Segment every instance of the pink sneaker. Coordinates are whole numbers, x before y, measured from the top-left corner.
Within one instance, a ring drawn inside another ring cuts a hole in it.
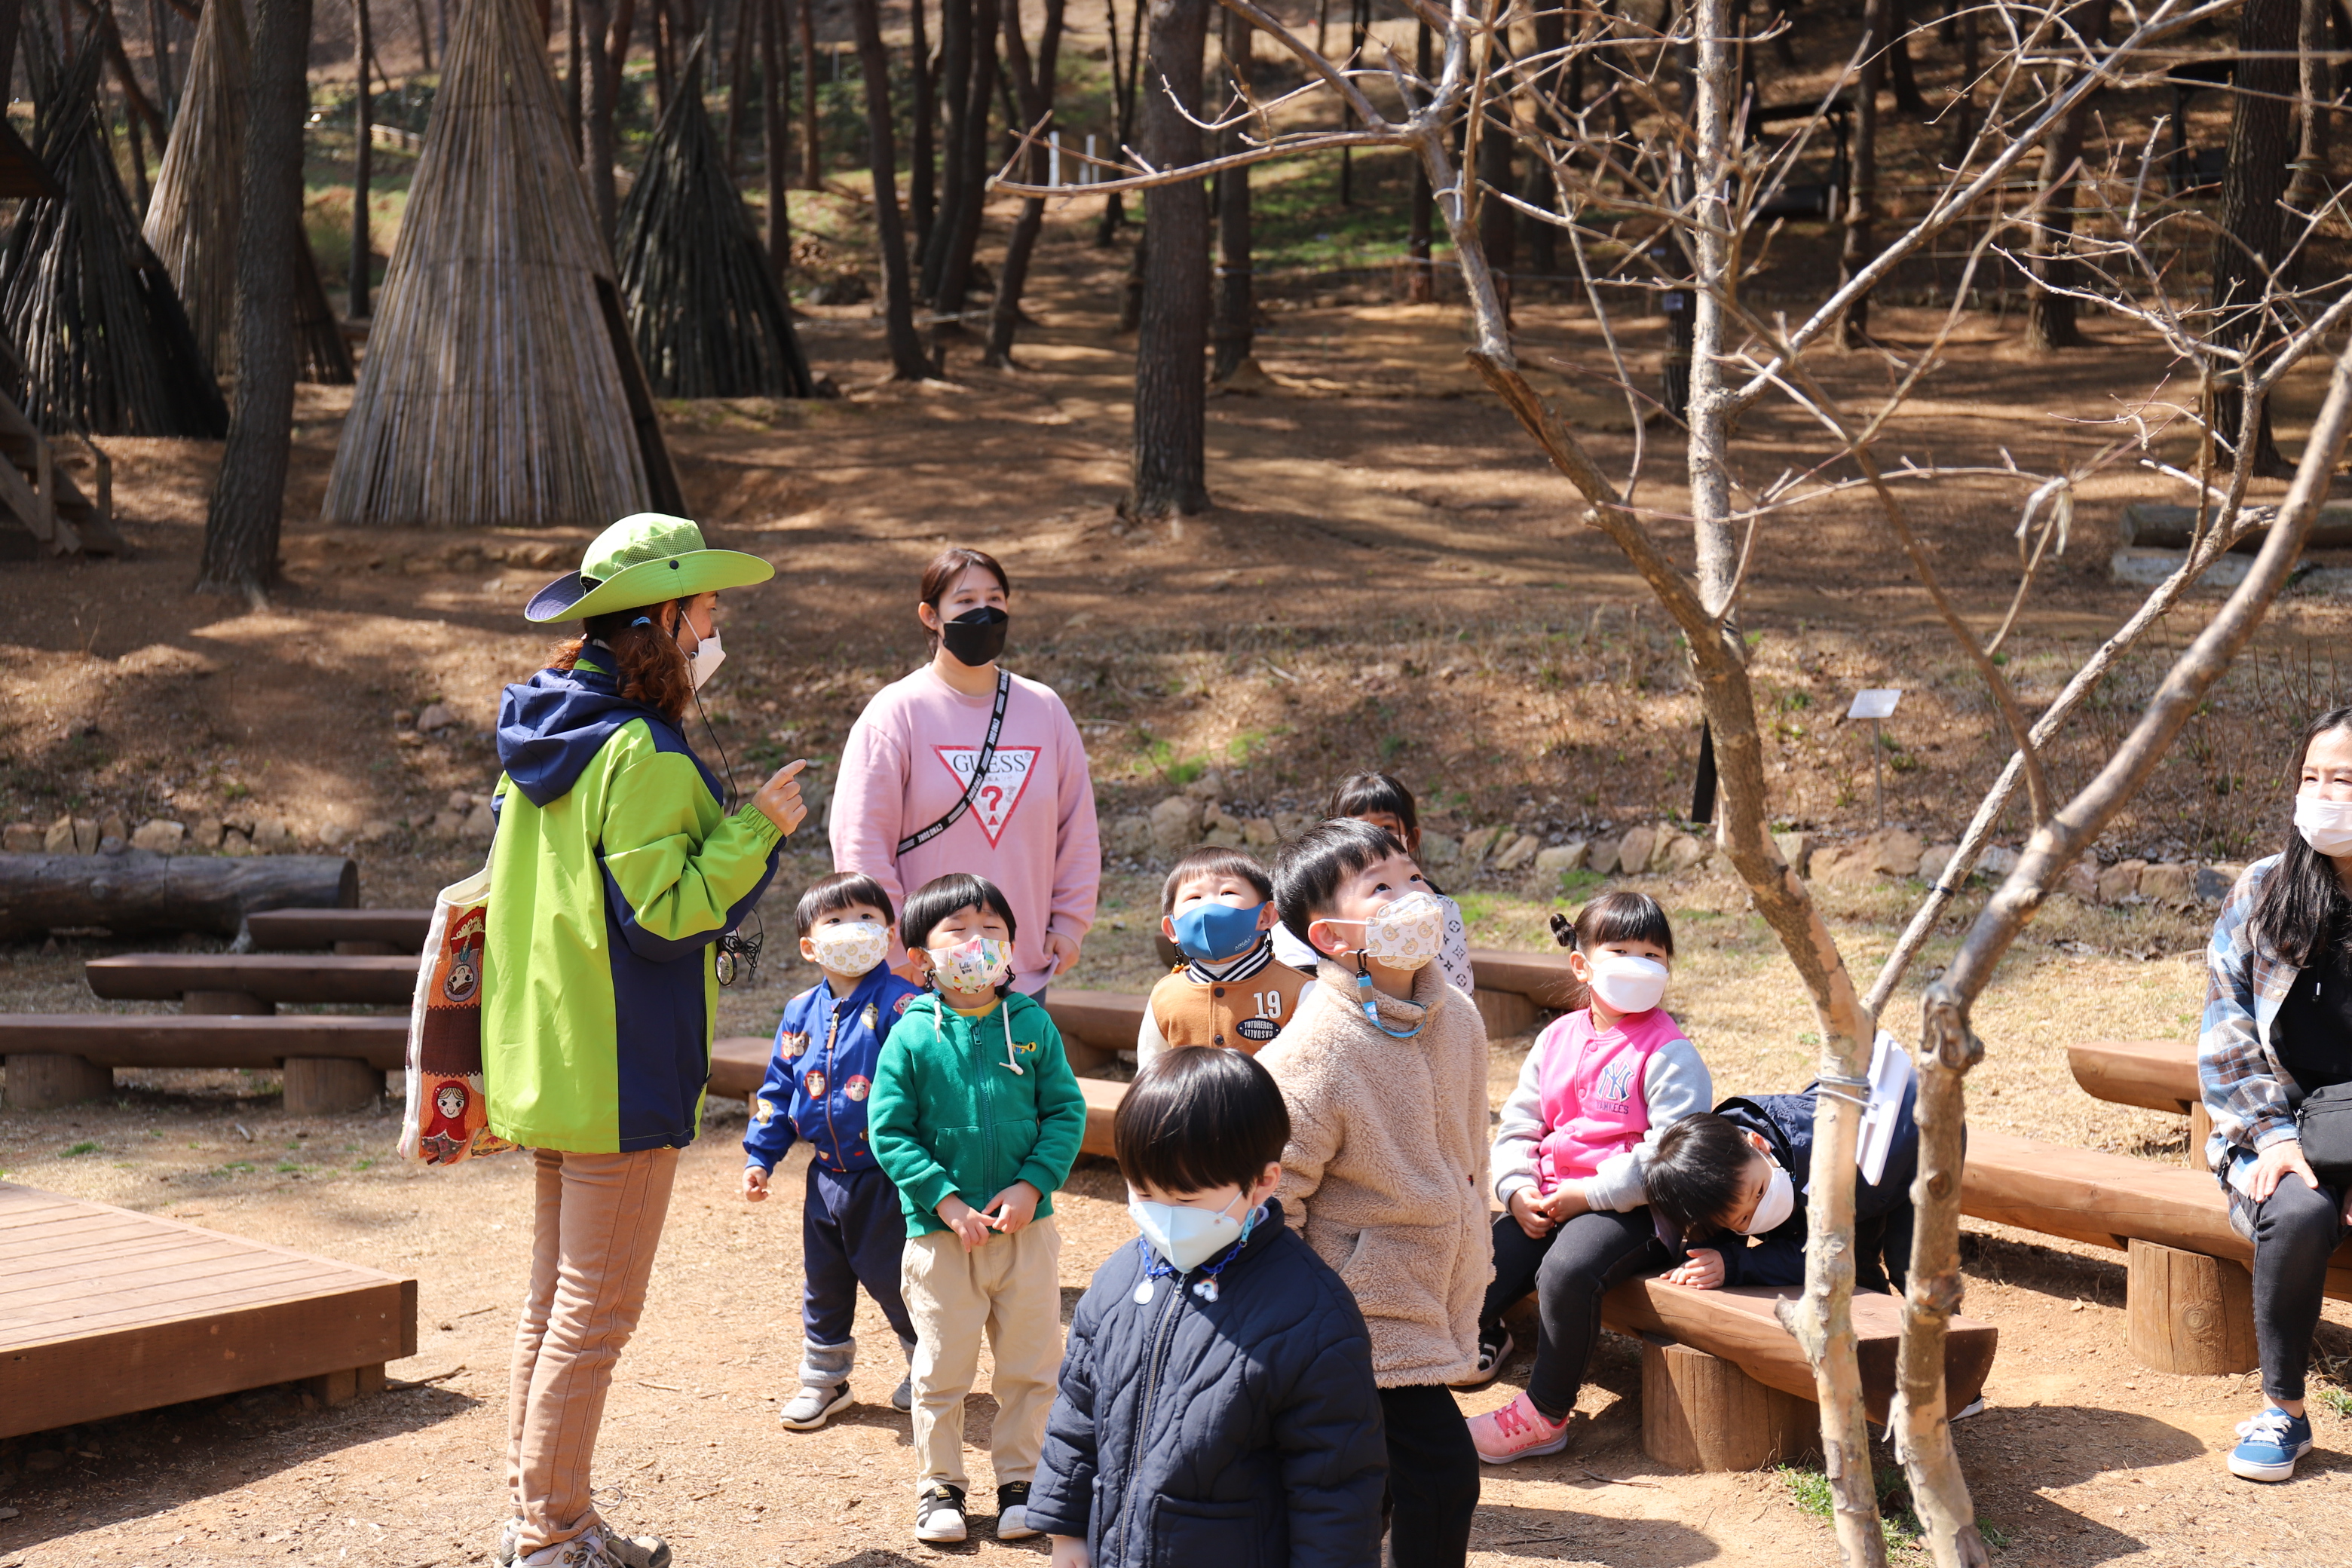
[[[1468,1419],[1467,1426],[1481,1460],[1489,1464],[1504,1464],[1526,1458],[1559,1453],[1567,1447],[1570,1440],[1568,1421],[1551,1422],[1539,1412],[1523,1392],[1503,1407]]]

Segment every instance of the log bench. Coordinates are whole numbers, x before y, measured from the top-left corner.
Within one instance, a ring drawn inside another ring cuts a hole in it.
[[[2230,1226],[2224,1196],[2210,1173],[1972,1129],[1962,1185],[1962,1212],[1969,1216],[2126,1252],[2129,1349],[2143,1363],[2160,1371],[2202,1374],[2246,1372],[2256,1366],[2251,1294],[2252,1246]],[[2352,1301],[2352,1241],[2331,1258],[2325,1287],[2328,1297]]]
[[[1798,1287],[1748,1287],[1701,1291],[1651,1278],[1628,1281],[1603,1298],[1602,1324],[1643,1342],[1642,1447],[1653,1459],[1687,1470],[1748,1470],[1820,1450],[1814,1372],[1795,1340],[1775,1317],[1777,1302],[1801,1294]],[[1885,1425],[1895,1392],[1902,1302],[1890,1295],[1857,1291],[1852,1303],[1865,1407],[1871,1421]],[[1996,1326],[1955,1315],[1948,1327],[1945,1353],[1947,1410],[1961,1410],[1979,1397],[1998,1350]]]
[[[429,929],[431,910],[299,908],[257,911],[247,917],[246,929],[255,948],[267,951],[321,950],[342,953],[420,953]]]
[[[0,1056],[6,1058],[8,1102],[16,1109],[45,1109],[111,1093],[114,1068],[206,1068],[284,1069],[286,1110],[296,1115],[345,1114],[372,1105],[383,1088],[383,1072],[405,1066],[407,1017],[335,1016],[251,1016],[87,1014],[0,1015]]]
[[[268,1015],[279,1004],[407,1005],[414,1000],[419,961],[415,954],[347,955],[267,952],[215,954],[163,952],[126,954],[89,960],[84,968],[91,994],[105,1000],[179,1001],[187,1014]]]
[[[2099,1100],[2185,1114],[2189,1119],[2188,1163],[2202,1169],[2204,1145],[2211,1131],[2211,1120],[2202,1102],[2195,1042],[2176,1040],[2094,1041],[2069,1047],[2069,1066],[2080,1088]]]

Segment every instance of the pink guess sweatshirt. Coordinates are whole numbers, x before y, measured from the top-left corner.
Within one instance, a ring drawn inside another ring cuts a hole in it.
[[[901,910],[907,894],[940,875],[963,871],[984,876],[1005,891],[1015,914],[1014,985],[1033,994],[1052,978],[1043,939],[1049,931],[1082,939],[1093,921],[1100,874],[1099,841],[1089,771],[1080,734],[1057,694],[1047,686],[1014,675],[994,761],[971,807],[951,827],[900,858],[896,846],[943,816],[961,799],[986,736],[994,694],[967,697],[952,689],[927,665],[876,694],[849,733],[829,816],[835,869],[876,877]]]

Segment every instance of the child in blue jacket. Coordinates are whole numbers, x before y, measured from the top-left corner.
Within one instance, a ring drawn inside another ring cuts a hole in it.
[[[1388,1451],[1368,1329],[1349,1287],[1286,1222],[1274,1197],[1291,1127],[1282,1093],[1264,1066],[1235,1050],[1194,1047],[1171,1049],[1137,1075],[1115,1119],[1118,1156],[1139,1237],[1106,1261],[1075,1310],[1040,1464],[1027,1499],[1027,1523],[1054,1536],[1050,1568],[1370,1568],[1380,1562]]]
[[[867,1103],[884,1039],[919,989],[882,964],[896,938],[889,896],[873,878],[838,873],[818,879],[801,896],[796,911],[801,955],[820,968],[825,979],[786,1005],[770,1068],[752,1108],[740,1190],[751,1203],[766,1199],[772,1170],[797,1139],[811,1146],[803,1216],[804,1348],[798,1392],[780,1414],[782,1426],[814,1431],[852,1402],[847,1380],[855,1360],[856,1292],[860,1283],[881,1308],[910,1361],[916,1334],[902,1299],[899,1274],[905,1231],[897,1188],[877,1162],[867,1140]],[[910,1386],[903,1378],[891,1401],[899,1411],[910,1409]]]

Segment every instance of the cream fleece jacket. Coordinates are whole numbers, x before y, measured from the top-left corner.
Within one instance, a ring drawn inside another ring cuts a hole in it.
[[[1370,1330],[1376,1381],[1383,1388],[1449,1384],[1475,1368],[1477,1315],[1493,1271],[1487,1171],[1490,1141],[1486,1030],[1475,1005],[1432,963],[1417,973],[1411,1003],[1370,992],[1391,1027],[1422,1026],[1411,1038],[1391,1038],[1363,1017],[1353,972],[1327,959],[1300,1013],[1257,1057],[1284,1091],[1293,1123],[1279,1194],[1287,1219],[1352,1290]]]

